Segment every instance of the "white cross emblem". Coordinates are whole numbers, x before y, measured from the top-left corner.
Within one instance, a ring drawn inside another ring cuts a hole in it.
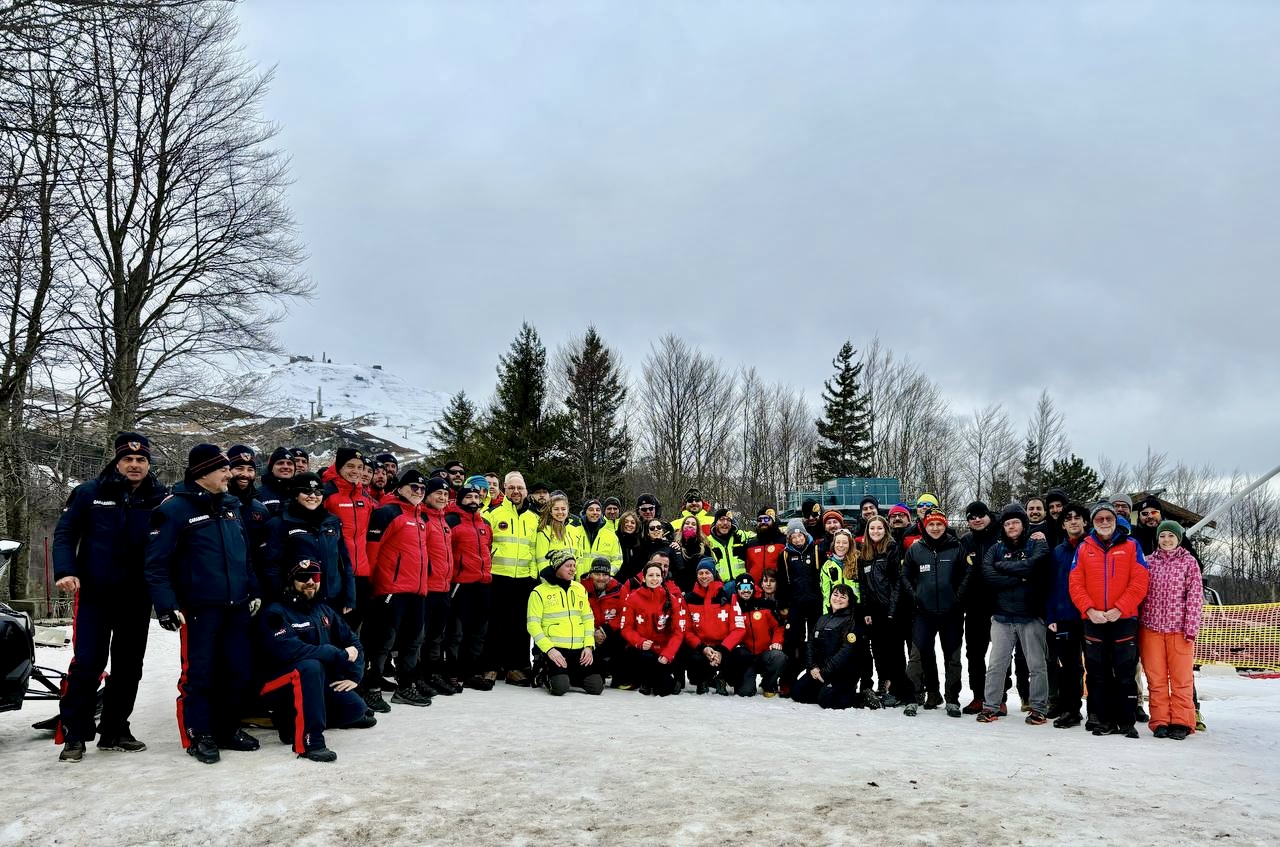
[[[636,623],[638,624],[642,624],[644,623],[644,619],[643,615],[638,614],[636,617]]]
[[[726,621],[728,617],[728,613],[726,609],[722,609],[717,616],[721,622]]]

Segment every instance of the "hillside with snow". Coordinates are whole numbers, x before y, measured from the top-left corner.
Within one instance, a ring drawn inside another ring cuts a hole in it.
[[[419,452],[429,451],[429,431],[446,406],[449,398],[447,394],[414,384],[401,375],[375,365],[298,360],[273,364],[246,373],[241,379],[255,387],[263,403],[255,412],[269,416],[309,419],[314,411],[317,420],[343,422],[373,419],[358,428],[370,435]]]

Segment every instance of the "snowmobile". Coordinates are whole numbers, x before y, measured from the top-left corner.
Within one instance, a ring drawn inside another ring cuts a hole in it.
[[[29,615],[0,601],[0,712],[19,710],[25,701],[59,701],[66,676],[63,672],[35,664],[34,626]],[[0,539],[0,580],[7,579],[10,558],[22,545],[18,542]],[[57,714],[32,725],[37,730],[56,731],[59,719]],[[99,691],[97,712],[101,710],[101,691]]]

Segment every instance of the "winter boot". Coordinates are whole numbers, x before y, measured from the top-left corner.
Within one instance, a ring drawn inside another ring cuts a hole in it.
[[[505,680],[507,684],[522,687],[532,687],[532,672],[530,668],[524,670],[517,670],[509,671],[506,675]]]
[[[201,762],[207,764],[217,763],[221,758],[218,747],[213,737],[209,735],[201,735],[193,739],[187,749],[187,753]]]
[[[1140,736],[1138,731],[1134,725],[1128,725],[1126,726],[1118,726],[1114,729],[1113,734],[1123,735],[1124,737],[1132,739],[1138,739]]]
[[[1085,722],[1085,727],[1086,731],[1092,732],[1100,726],[1101,722],[1094,714],[1089,713]]]
[[[1162,725],[1157,727],[1153,732],[1153,736],[1158,739],[1164,739],[1169,737],[1169,731],[1170,727],[1167,725]]]
[[[1095,727],[1092,731],[1092,735],[1096,737],[1106,736],[1112,734],[1116,731],[1115,727],[1102,721],[1098,721]]]
[[[880,697],[881,705],[886,708],[894,708],[902,704],[900,700],[890,691]]]
[[[342,727],[344,729],[360,729],[371,728],[377,724],[377,719],[372,711],[367,711],[362,717],[353,722]]]
[[[391,704],[396,704],[409,705],[423,707],[431,705],[431,698],[426,696],[422,693],[421,689],[416,686],[408,686],[397,689],[391,699]]]
[[[67,740],[64,745],[59,757],[59,761],[64,762],[81,762],[85,751],[85,744],[79,741]]]
[[[1047,717],[1036,710],[1032,709],[1025,719],[1025,723],[1031,725],[1044,725],[1047,721]]]
[[[261,747],[258,740],[241,729],[237,729],[233,734],[219,738],[217,742],[218,749],[224,749],[243,752],[257,751]]]
[[[1168,738],[1174,740],[1185,740],[1190,734],[1189,728],[1181,725],[1170,725],[1168,728]]]
[[[968,715],[975,715],[980,713],[983,709],[983,703],[981,699],[975,697],[971,702],[962,709],[962,713]]]
[[[298,758],[304,758],[314,762],[334,762],[337,758],[336,752],[330,750],[324,746],[309,748],[303,753],[299,754]]]
[[[146,744],[136,739],[127,730],[114,737],[101,736],[97,744],[98,749],[103,750],[129,752],[141,752],[147,749]]]
[[[976,716],[976,721],[982,723],[993,723],[999,720],[1000,716],[997,711],[983,708],[985,709]]]
[[[371,688],[360,693],[367,707],[377,713],[387,713],[391,711],[390,705],[384,700],[382,692],[379,688]]]
[[[439,673],[428,676],[427,681],[431,688],[439,694],[445,696],[451,696],[455,694],[452,684]]]
[[[717,679],[715,683],[717,695],[728,696],[733,694],[733,689],[723,680]]]
[[[1072,728],[1079,725],[1082,721],[1081,716],[1077,713],[1072,713],[1068,712],[1061,715],[1053,721],[1054,728]]]
[[[924,702],[924,708],[927,710],[933,710],[944,704],[943,698],[938,692],[929,692]]]
[[[1136,706],[1135,713],[1135,720],[1138,722],[1146,722],[1150,720],[1150,717],[1146,710],[1140,704]]]
[[[1195,732],[1202,732],[1206,731],[1206,727],[1199,709],[1197,708],[1196,713]]]
[[[918,713],[919,704],[915,703],[908,703],[905,707],[903,712],[904,716],[915,717]]]
[[[882,705],[882,701],[874,689],[867,689],[863,694],[863,698],[865,707],[870,710],[876,710],[880,709]]]
[[[962,715],[962,710],[958,703],[946,703],[946,713],[949,717],[956,718],[960,718]]]

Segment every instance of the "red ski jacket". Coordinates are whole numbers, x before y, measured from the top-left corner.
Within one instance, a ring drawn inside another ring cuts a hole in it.
[[[603,592],[597,591],[591,577],[586,575],[581,581],[587,593],[595,619],[595,626],[618,632],[621,625],[622,611],[629,593],[626,586],[611,577]]]
[[[450,591],[455,570],[451,546],[451,532],[443,509],[432,509],[423,503],[422,512],[428,526],[426,540],[429,560],[428,589],[430,593],[446,593]]]
[[[452,502],[445,511],[445,519],[451,529],[450,542],[454,568],[453,583],[491,583],[492,547],[492,529],[478,512],[468,512]]]
[[[746,633],[746,622],[736,596],[723,591],[723,582],[713,581],[704,589],[698,584],[684,596],[688,621],[686,628],[686,641],[689,646],[696,649],[705,645],[718,646],[731,650],[742,641]]]
[[[372,495],[362,487],[348,482],[330,468],[324,473],[327,478],[324,490],[324,507],[341,520],[343,541],[346,543],[355,577],[370,577],[372,563],[367,553],[366,537],[370,526],[370,518],[375,506]]]
[[[620,632],[629,645],[640,649],[644,641],[651,639],[654,643],[652,650],[673,662],[684,639],[685,614],[682,600],[662,586],[655,588],[642,586],[631,591],[624,604]]]
[[[750,650],[752,654],[758,656],[769,650],[771,644],[784,644],[785,631],[779,617],[775,602],[756,599],[749,602],[743,612],[746,619],[747,629],[741,645]]]
[[[397,502],[378,508],[372,515],[368,532],[368,544],[372,567],[372,592],[375,597],[398,593],[413,593],[425,596],[428,592],[429,557],[428,546],[428,522],[421,505],[415,506],[401,499]]]

